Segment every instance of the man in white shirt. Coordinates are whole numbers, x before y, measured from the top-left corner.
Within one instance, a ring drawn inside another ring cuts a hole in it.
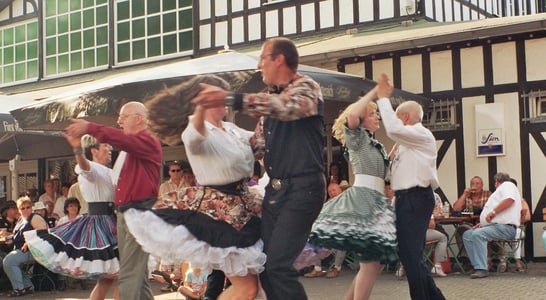
[[[51,178],[44,181],[44,188],[45,192],[39,197],[39,201],[46,205],[46,202],[51,202],[55,206],[64,207],[64,201],[66,198],[61,195],[59,195],[55,189],[54,182]],[[64,210],[54,210],[52,217],[58,219],[64,215]]]
[[[436,142],[432,133],[420,123],[424,114],[422,108],[416,101],[407,101],[399,105],[395,112],[388,98],[392,95],[393,87],[386,74],[381,74],[376,90],[378,99],[377,103],[387,135],[398,144],[391,166],[391,187],[395,192],[396,199],[395,203],[397,236],[399,248],[399,257],[405,268],[409,286],[411,298],[417,300],[436,299],[441,300],[445,299],[441,291],[436,286],[428,268],[422,260],[426,233],[435,202],[434,190],[439,186],[436,167]]]
[[[488,276],[487,260],[487,242],[494,240],[507,240],[514,239],[516,235],[516,231],[520,224],[521,204],[521,197],[519,191],[515,185],[511,182],[508,174],[499,172],[494,177],[496,190],[488,199],[480,215],[480,222],[470,230],[466,231],[463,235],[464,245],[475,271],[469,276],[473,279],[480,278],[484,278]]]

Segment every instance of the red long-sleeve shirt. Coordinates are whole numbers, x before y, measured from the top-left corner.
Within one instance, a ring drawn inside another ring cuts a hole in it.
[[[107,143],[113,146],[117,149],[127,152],[126,158],[119,177],[115,190],[115,205],[118,206],[131,202],[135,202],[152,197],[157,197],[160,178],[160,171],[162,163],[162,150],[161,145],[158,139],[145,130],[135,134],[125,134],[122,130],[94,123],[90,123],[87,131],[102,143]]]

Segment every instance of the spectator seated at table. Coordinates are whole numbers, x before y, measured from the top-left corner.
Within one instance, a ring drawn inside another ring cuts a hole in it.
[[[14,290],[7,297],[17,297],[26,294],[33,293],[34,289],[33,285],[30,279],[30,275],[25,272],[21,269],[21,264],[28,262],[33,261],[33,257],[27,247],[23,233],[30,230],[37,229],[47,229],[48,227],[44,218],[37,214],[33,213],[32,208],[32,203],[29,197],[24,196],[17,200],[17,205],[20,215],[13,232],[13,250],[6,255],[3,260],[3,268],[7,275]]]
[[[11,200],[7,200],[2,206],[0,210],[0,238],[3,240],[0,244],[0,258],[2,258],[13,249],[13,246],[10,237],[12,236],[19,214],[17,207],[16,202]]]
[[[525,239],[525,231],[522,231],[522,226],[518,226],[516,233],[516,239],[522,239],[519,244],[515,247],[513,255],[514,255],[516,271],[520,273],[524,273],[525,269],[522,264],[521,257],[521,251],[523,244],[523,239]],[[531,220],[531,216],[530,209],[528,205],[526,200],[522,197],[521,202],[522,207],[520,217],[521,215],[521,221],[520,219],[521,224],[522,224]],[[517,182],[513,177],[509,180],[517,186]],[[504,258],[503,262],[507,261]]]
[[[431,270],[431,273],[443,277],[447,276],[443,270],[441,264],[447,260],[447,247],[448,237],[445,233],[440,231],[436,229],[436,223],[434,219],[434,215],[432,215],[429,222],[429,226],[426,233],[426,241],[431,241],[435,240],[439,241],[435,244],[433,260],[434,265]]]
[[[473,176],[470,182],[470,187],[466,188],[462,194],[453,205],[453,210],[460,212],[471,212],[472,215],[479,216],[488,199],[492,192],[483,189],[483,182],[482,178],[478,176]],[[471,223],[463,223],[458,226],[455,234],[455,238],[459,249],[459,256],[467,256],[462,239],[463,233],[475,225]]]
[[[521,196],[516,186],[511,182],[508,174],[504,173],[498,173],[494,176],[496,190],[488,199],[480,215],[480,222],[471,229],[466,231],[463,235],[464,246],[475,271],[469,276],[472,278],[486,278],[489,274],[487,264],[487,242],[494,240],[501,240],[514,239],[516,235],[516,229],[520,226],[521,204]]]
[[[48,215],[48,207],[43,203],[39,201],[35,203],[34,202],[33,208],[32,208],[34,212],[40,215],[45,219],[47,224],[48,224],[49,229],[55,227],[57,223],[57,219]],[[46,202],[50,204],[52,202]]]

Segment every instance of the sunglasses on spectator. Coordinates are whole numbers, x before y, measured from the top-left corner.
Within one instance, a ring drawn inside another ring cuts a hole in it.
[[[20,210],[30,209],[33,207],[29,206],[23,206],[25,207],[21,207]]]
[[[169,171],[171,172],[181,172],[181,169],[173,169],[171,170]]]

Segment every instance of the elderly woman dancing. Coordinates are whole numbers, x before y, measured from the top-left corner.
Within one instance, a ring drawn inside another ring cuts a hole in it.
[[[222,121],[228,112],[225,107],[207,109],[199,105],[195,106],[188,124],[188,103],[201,90],[199,84],[206,83],[227,89],[227,83],[218,77],[210,76],[198,76],[193,79],[165,91],[148,102],[150,127],[164,142],[171,143],[179,142],[180,130],[187,124],[182,137],[188,159],[200,186],[178,189],[178,199],[170,204],[170,208],[143,209],[139,207],[133,207],[126,210],[125,216],[129,229],[144,250],[169,262],[187,261],[207,273],[214,269],[222,270],[233,284],[220,295],[219,299],[254,299],[258,290],[258,275],[264,268],[265,256],[262,252],[263,244],[260,238],[260,218],[261,207],[258,197],[248,191],[247,182],[253,172],[254,156],[251,144],[255,133],[241,129],[232,123]]]
[[[93,137],[85,134],[81,139],[67,135],[66,139],[73,148],[77,164],[74,171],[79,175],[78,179],[81,191],[89,206],[89,214],[78,218],[48,230],[38,230],[25,233],[30,250],[38,262],[54,272],[67,276],[83,279],[98,279],[97,283],[90,296],[90,300],[99,300],[104,299],[110,287],[114,286],[114,298],[118,300],[117,275],[119,268],[119,256],[117,239],[116,220],[113,209],[114,189],[111,177],[112,170],[106,166],[111,162],[111,153],[112,147],[108,144],[100,143]]]

